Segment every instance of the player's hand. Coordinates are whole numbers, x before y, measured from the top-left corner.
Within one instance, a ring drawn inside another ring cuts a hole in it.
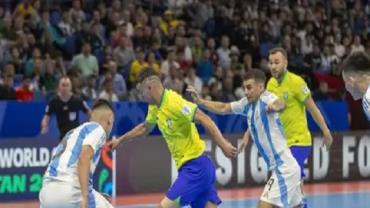
[[[241,153],[245,149],[249,142],[250,136],[250,134],[246,132],[243,137],[242,142],[238,150],[238,153]]]
[[[231,158],[235,158],[237,154],[237,148],[233,146],[230,142],[226,142],[224,146],[222,148],[223,151],[226,156]]]
[[[46,134],[48,131],[48,126],[43,126],[41,129],[41,134]]]
[[[88,208],[88,204],[87,199],[83,198],[82,198],[80,206],[80,208]]]
[[[201,95],[200,97],[199,93],[193,86],[189,85],[186,90],[188,92],[190,92],[193,99],[196,104],[200,104],[201,102]]]
[[[266,106],[266,111],[270,113],[270,112],[274,112],[275,110],[273,104],[274,103],[271,103]]]
[[[330,130],[326,130],[328,131],[324,131],[323,134],[323,145],[325,145],[326,149],[329,150],[332,144],[333,140],[333,138],[331,134]]]
[[[119,139],[113,139],[107,143],[108,148],[112,149],[112,150],[116,149],[119,145],[120,143]]]

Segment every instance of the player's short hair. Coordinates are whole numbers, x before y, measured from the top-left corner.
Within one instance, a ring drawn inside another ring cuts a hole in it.
[[[141,83],[146,79],[150,77],[155,77],[159,79],[158,75],[152,68],[148,67],[144,69],[140,72],[139,73],[137,77],[137,82],[140,83]]]
[[[110,109],[113,113],[114,111],[112,104],[108,101],[104,99],[99,99],[95,101],[92,107],[92,110],[94,110],[102,108]]]
[[[58,83],[59,84],[60,84],[62,80],[66,79],[70,81],[71,83],[71,80],[69,76],[65,75],[63,75],[63,76],[59,78]]]
[[[340,71],[353,72],[359,72],[363,73],[365,72],[369,73],[370,71],[370,57],[366,52],[358,51],[359,52],[354,52],[347,56],[344,61],[340,64]]]
[[[245,74],[244,78],[244,82],[245,81],[249,79],[252,79],[259,83],[260,83],[264,84],[266,81],[266,76],[264,72],[262,70],[258,69],[251,69]]]
[[[287,53],[285,49],[281,47],[278,47],[274,48],[270,50],[269,51],[269,56],[275,54],[279,52],[280,53],[286,58],[288,58],[288,57]]]

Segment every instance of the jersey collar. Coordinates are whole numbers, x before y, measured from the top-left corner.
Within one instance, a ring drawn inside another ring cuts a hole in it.
[[[164,88],[161,98],[159,106],[159,109],[161,107],[167,94],[168,90],[165,88]]]
[[[288,70],[285,70],[284,75],[283,73],[281,81],[277,80],[279,79],[276,79],[279,85],[281,85],[286,79],[288,74]]]

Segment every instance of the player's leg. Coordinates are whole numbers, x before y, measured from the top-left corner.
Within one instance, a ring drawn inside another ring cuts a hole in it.
[[[205,208],[203,207],[210,208],[214,208],[218,207],[219,204],[221,204],[221,200],[218,196],[216,189],[214,186],[214,183],[211,184],[213,187],[209,189],[209,190],[198,196],[198,198],[191,203],[191,207],[194,208]]]
[[[278,180],[277,176],[275,171],[273,172],[272,172],[271,176],[267,182],[262,193],[258,207],[261,208],[273,208],[275,205],[280,206],[282,205],[282,201],[281,198],[282,198]]]
[[[303,194],[304,196],[303,181],[304,183],[303,178],[305,177],[304,170],[304,164],[305,162],[308,158],[310,156],[312,147],[310,146],[291,146],[290,149],[293,156],[296,160],[300,168],[301,176],[301,191]],[[303,200],[304,202],[303,208],[307,208],[307,205],[305,197]]]
[[[212,203],[214,202],[207,202],[206,206],[204,207],[209,208],[215,208],[219,205]]]
[[[298,164],[290,154],[283,154],[282,157],[284,162],[275,172],[278,180],[278,184],[280,191],[280,198],[283,203],[284,207],[300,207],[304,206],[303,200],[304,196],[301,190],[301,170]]]
[[[302,180],[303,179],[305,175],[304,172],[304,164],[305,162],[308,158],[310,156],[312,147],[310,146],[291,146],[290,149],[293,156],[296,160],[300,168],[301,176]]]
[[[72,186],[61,183],[55,182],[45,182],[45,180],[39,194],[40,206],[40,208],[79,208],[80,206],[80,191],[76,189]],[[62,192],[58,192],[58,194],[54,194],[59,190],[63,190]]]
[[[221,200],[219,199],[214,185],[215,181],[215,168],[212,161],[205,155],[201,155],[201,156],[190,161],[185,164],[180,168],[178,177],[166,194],[166,198],[162,200],[164,206],[172,206],[174,203],[179,206],[183,206],[190,205],[194,208],[205,208],[208,201],[216,205],[220,204]]]
[[[92,190],[92,194],[93,195],[89,196],[89,203],[93,205],[92,206],[93,208],[95,204],[95,207],[104,208],[113,208],[112,204],[100,193],[94,190]]]
[[[160,207],[166,208],[179,207],[184,206],[190,204],[190,201],[193,200],[194,196],[193,194],[198,194],[199,192],[197,188],[198,187],[192,186],[195,184],[192,184],[190,179],[191,177],[191,168],[187,167],[189,165],[185,165],[187,166],[180,169],[180,170],[177,178],[171,187],[170,187],[165,196],[160,203]]]
[[[159,207],[162,208],[176,208],[180,207],[178,202],[173,201],[170,199],[166,197],[164,197],[161,201]]]
[[[261,202],[259,207],[271,207],[271,205],[279,207],[294,207],[301,204],[303,196],[302,192],[300,190],[300,169],[296,161],[291,155],[287,153],[281,155],[281,156],[284,163],[278,167],[274,169],[272,173],[270,178],[265,186],[262,194],[260,200]]]
[[[259,208],[280,208],[277,206],[272,205],[274,204],[270,204],[266,202],[260,201],[258,207]],[[292,208],[299,208],[302,206],[298,205],[294,207]]]
[[[188,205],[195,199],[197,198],[197,196],[203,192],[202,188],[205,179],[202,177],[204,176],[202,168],[200,165],[199,158],[191,160],[186,163],[179,169],[179,173],[175,181],[172,185],[168,190],[165,198],[161,202],[161,207],[180,207]]]
[[[272,204],[262,201],[260,201],[258,207],[259,208],[273,208],[276,207]]]
[[[216,208],[220,203],[221,205],[221,200],[218,195],[217,192],[215,184],[216,180],[216,172],[215,167],[212,161],[212,160],[207,157],[205,157],[203,161],[202,165],[204,172],[205,177],[206,177],[204,181],[206,181],[203,185],[203,192],[191,203],[191,207],[194,208]]]
[[[214,183],[212,183],[212,185],[213,187],[209,189],[209,190],[198,196],[198,198],[191,203],[191,207],[194,208],[205,208],[203,207],[210,208],[214,208],[218,207],[219,204],[221,204],[221,200],[218,196],[216,189],[214,186]]]

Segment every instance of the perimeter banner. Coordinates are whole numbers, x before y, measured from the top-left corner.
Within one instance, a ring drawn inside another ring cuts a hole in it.
[[[38,194],[42,184],[42,179],[45,171],[50,161],[52,154],[52,150],[57,144],[58,140],[44,139],[18,139],[0,140],[0,202],[30,199],[38,199]],[[104,193],[111,194],[113,190],[112,179],[112,155],[111,151],[107,149],[103,149],[99,165],[96,169],[94,176],[94,188]]]
[[[128,194],[158,192],[162,192],[166,191],[177,176],[177,171],[174,163],[171,159],[170,155],[164,140],[158,136],[148,136],[150,137],[136,139],[121,145],[117,151],[117,194]],[[329,153],[323,145],[322,140],[319,136],[314,136],[311,156],[306,164],[305,171],[306,176],[305,181],[309,183],[315,182],[340,181],[353,181],[370,179],[370,131],[364,132],[353,132],[337,134],[334,135],[334,142]],[[221,149],[216,145],[214,141],[206,137],[206,153],[213,159],[216,169],[217,185],[221,188],[227,188],[253,186],[263,184],[267,181],[268,173],[266,164],[258,153],[257,149],[254,144],[250,143],[244,152],[240,153],[235,159],[230,159],[225,157]],[[239,146],[241,142],[241,135],[225,135],[234,145]]]

